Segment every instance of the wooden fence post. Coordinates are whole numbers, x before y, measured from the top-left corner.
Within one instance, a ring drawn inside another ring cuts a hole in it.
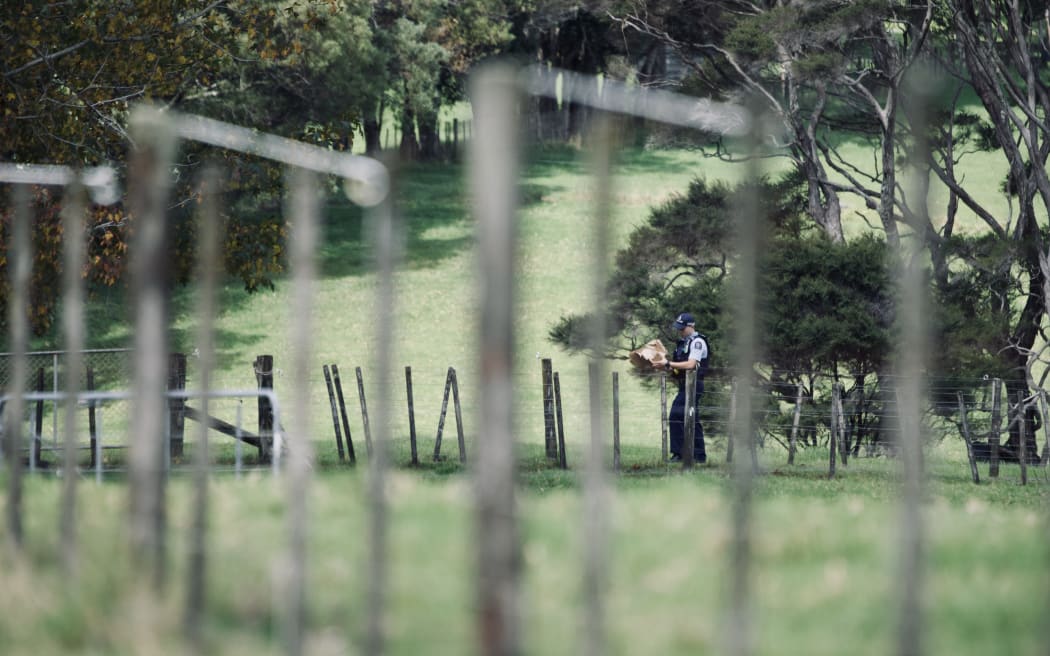
[[[793,466],[797,445],[797,439],[800,421],[802,400],[803,399],[804,387],[800,381],[797,388],[795,405],[789,445],[788,464]]]
[[[661,422],[661,452],[662,462],[666,463],[668,460],[668,434],[667,399],[667,374],[661,371],[660,384]]]
[[[993,478],[997,478],[999,474],[999,456],[1000,434],[1002,417],[1001,412],[1001,380],[995,377],[992,382],[993,395],[992,393],[993,402],[991,418],[991,425],[988,440],[990,447],[989,477]]]
[[[555,459],[559,457],[559,452],[554,417],[554,405],[552,375],[552,360],[544,357],[541,361],[542,388],[544,413],[545,441],[545,449],[546,457]]]
[[[459,135],[459,123],[458,118],[454,118],[452,124],[452,157],[454,161],[458,159]]]
[[[457,436],[459,452],[459,458],[461,463],[466,463],[466,456],[465,439],[460,398],[458,387],[458,377],[454,368],[450,367],[451,381],[451,387],[455,417],[457,426]]]
[[[1027,431],[1025,393],[1022,391],[1018,391],[1017,396],[1017,420],[1019,425],[1018,432],[1019,437],[1018,454],[1022,486],[1027,486]]]
[[[416,436],[414,410],[413,394],[411,370],[411,366],[405,366],[405,371],[407,402],[410,437],[411,466],[418,466],[417,438]]]
[[[563,469],[567,469],[567,459],[566,454],[561,395],[559,373],[553,371],[553,388],[556,408],[558,457],[558,464]]]
[[[169,417],[169,453],[171,457],[182,457],[184,449],[185,415],[186,399],[174,397],[168,399]],[[185,391],[186,379],[186,355],[181,353],[172,353],[169,357],[168,391]]]
[[[92,399],[88,404],[89,435],[91,456],[90,465],[92,468],[96,466],[97,450],[97,439],[96,402]],[[95,391],[94,370],[90,366],[86,368],[86,391],[91,392]]]
[[[363,426],[367,454],[371,457],[373,450],[369,420],[363,380],[363,376],[361,366],[355,368]]]
[[[747,433],[747,444],[752,467],[751,470],[752,474],[757,474],[759,471],[759,466],[757,454],[758,440],[757,441],[758,429],[757,423],[754,418],[753,388],[747,391],[753,397],[747,406],[752,409],[752,417],[748,420],[747,425],[749,429]]]
[[[30,451],[30,470],[31,472],[41,465],[42,435],[44,407],[44,402],[41,398],[35,404],[34,429],[32,436],[32,445]],[[36,392],[43,393],[45,388],[45,373],[42,366],[37,372]]]
[[[356,455],[353,445],[346,407],[341,382],[339,371],[337,365],[333,363],[331,366],[332,377],[337,397],[346,445],[347,455],[350,464],[356,463]]]
[[[735,437],[736,432],[735,428],[737,420],[737,396],[736,398],[737,389],[736,380],[732,379],[730,387],[730,400],[729,417],[727,427],[727,442],[726,463],[729,464],[733,462],[735,445]]]
[[[846,419],[842,397],[844,393],[844,386],[841,382],[837,384],[837,390],[834,396],[834,403],[836,404],[838,416],[838,444],[840,451],[841,462],[844,467],[848,465],[848,456],[849,444],[847,439],[845,427]]]
[[[614,471],[620,471],[621,463],[620,441],[619,418],[619,372],[612,372],[613,397],[612,401],[613,405],[613,465]]]
[[[864,433],[862,429],[862,419],[866,403],[865,392],[865,378],[861,375],[857,380],[854,390],[856,396],[853,402],[852,414],[854,418],[853,431],[855,435],[851,449],[851,455],[859,458],[861,443]]]
[[[338,457],[340,462],[344,461],[345,457],[342,438],[332,380],[329,365],[325,364],[322,368],[329,400],[337,448]]]
[[[435,441],[433,457],[433,461],[437,462],[441,460],[440,450],[441,450],[443,431],[447,410],[450,394],[452,374],[452,368],[449,367],[446,377],[441,408]]]
[[[979,484],[980,480],[968,424],[967,412],[962,392],[958,390],[957,395],[963,439],[966,445],[972,480],[975,484]]]
[[[21,456],[24,413],[26,409],[24,394],[30,373],[28,369],[28,297],[33,255],[30,236],[31,208],[30,192],[28,185],[18,184],[11,189],[11,205],[13,210],[6,250],[9,291],[7,302],[8,345],[13,354],[9,382],[5,392],[11,396],[4,409],[4,435],[6,462],[6,479],[5,528],[16,551],[22,551],[24,536],[23,510],[24,502],[23,466]]]
[[[269,463],[272,457],[273,425],[273,416],[272,405],[266,396],[258,396],[258,411],[259,463]],[[258,355],[255,361],[254,367],[259,390],[272,390],[274,384],[273,377],[274,367],[272,355]]]
[[[830,407],[831,405],[831,414],[829,444],[829,464],[828,479],[835,477],[838,422],[840,421],[838,404],[834,402],[838,392],[838,382],[833,387]]]

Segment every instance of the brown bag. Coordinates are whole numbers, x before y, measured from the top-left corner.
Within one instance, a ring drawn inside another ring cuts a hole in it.
[[[641,369],[652,369],[654,361],[660,363],[666,362],[668,358],[666,349],[660,340],[656,339],[649,342],[640,348],[629,353],[629,360],[634,367]]]

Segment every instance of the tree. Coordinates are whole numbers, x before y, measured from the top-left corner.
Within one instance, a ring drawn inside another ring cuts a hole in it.
[[[860,37],[881,19],[888,2],[875,0],[845,3],[828,0],[804,3],[695,0],[687,12],[677,3],[660,0],[648,2],[625,2],[616,15],[623,26],[665,43],[694,73],[693,87],[703,94],[723,99],[736,98],[744,91],[761,100],[765,107],[783,122],[786,151],[807,182],[808,214],[835,243],[843,241],[840,193],[842,186],[830,177],[820,142],[820,132],[826,120],[834,80],[845,73],[857,50],[866,42]]]
[[[821,232],[815,232],[803,218],[806,205],[803,176],[798,172],[776,181],[762,181],[760,189],[769,244],[760,266],[763,312],[761,333],[768,348],[761,362],[768,378],[799,383],[803,376],[837,378],[844,369],[861,376],[877,372],[890,354],[893,298],[886,267],[885,242],[871,237],[836,245]],[[611,357],[641,345],[655,335],[669,336],[668,318],[688,309],[703,319],[703,330],[716,343],[725,343],[732,330],[726,299],[737,262],[735,250],[734,195],[744,190],[696,179],[686,193],[653,210],[648,221],[629,236],[628,246],[618,253],[609,291],[610,341],[604,354]],[[551,329],[550,339],[566,348],[582,349],[586,343],[585,317],[572,315],[563,318]]]
[[[962,115],[940,133],[941,141],[930,164],[932,170],[962,204],[974,212],[988,227],[987,236],[964,244],[958,251],[986,289],[983,295],[991,314],[998,319],[999,348],[1011,400],[1021,391],[1027,393],[1033,349],[1050,308],[1050,253],[1047,249],[1047,225],[1039,222],[1050,213],[1050,182],[1046,169],[1050,146],[1050,130],[1045,119],[1050,113],[1050,90],[1045,67],[1050,51],[1050,9],[1044,1],[1010,1],[974,2],[959,0],[945,3],[942,21],[944,36],[956,56],[942,61],[974,90],[987,116]],[[969,144],[1003,153],[1009,172],[1002,186],[1003,193],[1016,202],[1016,214],[997,216],[969,194],[954,168],[956,152]],[[1017,434],[1012,434],[1007,447],[1016,450]],[[1027,434],[1034,435],[1031,425]]]
[[[131,144],[125,125],[130,104],[145,100],[340,148],[350,148],[352,130],[360,120],[355,82],[365,76],[353,74],[373,53],[355,44],[368,42],[367,3],[326,0],[195,0],[175,4],[156,0],[128,3],[87,0],[79,3],[9,2],[0,12],[0,116],[1,157],[6,161],[54,163],[81,166],[124,161]],[[259,160],[213,152],[209,156],[225,158],[230,168],[230,216],[226,247],[228,271],[241,277],[249,290],[272,284],[272,276],[282,270],[280,255],[284,229],[277,212],[281,170]],[[120,281],[126,249],[126,233],[133,219],[121,205],[92,209],[88,278],[96,284],[111,285]],[[186,216],[196,195],[194,173],[205,150],[187,143],[178,166],[175,219],[179,226],[175,257],[186,277],[195,242]],[[49,320],[33,321],[38,333],[49,326],[58,284],[43,284],[36,309]],[[43,234],[47,221],[36,222],[39,261],[58,261],[58,240]],[[55,194],[38,194],[43,216],[54,214]]]
[[[373,99],[373,109],[365,127],[366,140],[373,139],[377,151],[383,108],[390,107],[401,126],[400,156],[404,159],[435,159],[438,155],[438,114],[441,106],[464,98],[464,80],[468,70],[481,59],[499,52],[510,42],[510,15],[524,3],[514,0],[470,0],[454,3],[440,2],[436,0],[404,0],[391,3],[378,3],[372,11],[374,49],[383,53],[385,67],[377,75],[385,81],[381,95]],[[368,145],[370,153],[374,148],[371,141]]]

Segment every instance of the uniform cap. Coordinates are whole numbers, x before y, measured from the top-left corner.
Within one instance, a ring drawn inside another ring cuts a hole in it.
[[[687,326],[695,326],[695,320],[692,314],[688,313],[681,313],[676,319],[673,325],[675,329],[680,330]]]

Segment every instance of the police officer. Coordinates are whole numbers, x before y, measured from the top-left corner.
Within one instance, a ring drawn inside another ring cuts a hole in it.
[[[673,402],[668,415],[671,461],[680,461],[684,441],[685,425],[685,373],[691,369],[696,371],[695,399],[693,404],[695,425],[693,452],[696,464],[706,462],[706,453],[702,427],[699,414],[699,402],[704,389],[703,381],[708,365],[709,351],[707,338],[695,330],[695,319],[691,313],[681,313],[674,321],[673,328],[677,330],[680,336],[670,361],[664,364],[665,368],[671,371],[678,383],[678,392]]]

